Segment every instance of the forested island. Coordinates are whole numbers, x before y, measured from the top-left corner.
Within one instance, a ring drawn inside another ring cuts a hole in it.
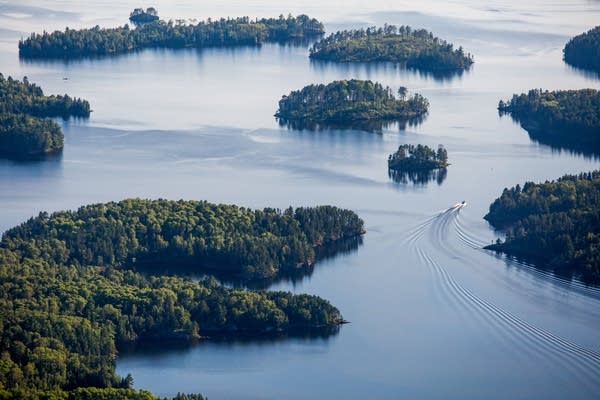
[[[332,34],[315,43],[310,50],[310,59],[325,60],[337,62],[389,62],[405,64],[409,68],[413,68],[428,71],[461,70],[468,69],[475,60],[470,54],[466,54],[462,48],[454,49],[453,45],[441,39],[434,37],[432,33],[422,29],[413,29],[408,26],[385,25],[384,27],[341,31]]]
[[[11,77],[5,78],[0,72],[0,155],[12,158],[29,158],[60,151],[63,147],[63,134],[59,125],[46,117],[61,117],[65,119],[72,117],[90,117],[90,106],[88,102],[82,99],[72,98],[67,95],[61,96],[45,96],[41,88],[31,82],[25,77],[22,82]]]
[[[546,268],[562,275],[581,277],[586,282],[600,284],[600,171],[576,175],[566,175],[557,180],[538,184],[530,182],[503,191],[502,195],[491,204],[489,212],[485,217],[494,227],[507,230],[505,241],[500,241],[485,248],[534,261],[542,268]]]
[[[588,31],[571,39],[570,39],[563,49],[564,59],[568,64],[576,67],[593,71],[600,73],[600,25]]]
[[[388,157],[388,168],[393,170],[406,171],[424,171],[449,167],[447,151],[441,144],[436,151],[428,146],[419,144],[415,146],[411,144],[400,145],[397,151]]]
[[[401,87],[398,91],[398,97],[395,96],[391,88],[369,81],[353,79],[336,81],[328,84],[309,85],[298,91],[293,91],[279,101],[279,108],[275,115],[282,122],[297,122],[300,126],[321,123],[339,126],[360,127],[362,123],[405,121],[424,116],[428,112],[429,102],[422,96],[417,94],[407,97],[407,88]]]
[[[499,101],[498,109],[501,114],[510,114],[513,119],[519,122],[532,138],[546,144],[578,151],[598,153],[600,149],[600,91],[591,89],[551,91],[537,89],[531,90],[526,94],[514,95],[510,101]]]
[[[395,182],[404,184],[411,182],[418,184],[425,184],[430,181],[435,180],[440,184],[445,180],[447,173],[446,169],[449,165],[447,151],[442,145],[438,146],[437,151],[425,145],[420,144],[416,145],[405,144],[400,146],[396,152],[388,157],[388,174]]]
[[[5,233],[0,244],[0,398],[13,399],[155,399],[150,393],[131,390],[132,378],[116,376],[114,361],[120,346],[141,341],[190,340],[208,335],[270,334],[298,330],[325,329],[329,332],[344,321],[338,309],[318,296],[226,288],[213,278],[206,278],[198,282],[180,277],[142,274],[134,270],[134,259],[155,257],[165,263],[175,263],[192,258],[199,263],[213,263],[213,269],[232,268],[258,274],[286,267],[294,267],[314,256],[314,245],[324,245],[343,236],[363,233],[362,221],[351,211],[325,207],[254,211],[234,206],[215,205],[205,202],[131,199],[116,203],[98,204],[48,215],[44,213]],[[181,396],[177,400],[203,398]]]
[[[140,24],[152,22],[159,20],[157,11],[154,7],[150,7],[145,10],[141,8],[137,8],[133,10],[130,14],[129,19],[132,22],[136,24]]]
[[[194,271],[208,272],[219,275],[234,274],[248,280],[271,278],[299,268],[309,268],[315,261],[315,249],[346,238],[356,237],[364,233],[363,221],[353,212],[330,206],[277,210],[273,209],[253,210],[233,206],[191,201],[143,200],[128,200],[123,202],[91,205],[72,211],[59,212],[51,215],[42,215],[4,233],[4,242],[10,242],[12,248],[26,249],[30,240],[36,241],[36,247],[49,247],[44,254],[49,262],[85,265],[91,264],[100,266],[113,265],[134,268],[162,266],[170,264],[182,265]]]
[[[52,33],[33,34],[19,43],[19,55],[24,58],[59,58],[66,59],[90,56],[98,56],[123,53],[149,48],[182,48],[191,47],[200,48],[226,46],[259,45],[267,41],[286,42],[306,38],[312,38],[323,34],[324,28],[322,23],[305,15],[294,17],[290,15],[288,17],[266,18],[252,20],[248,17],[202,21],[197,24],[162,20],[140,24],[134,30],[127,25],[114,28],[102,28],[98,26],[88,29],[75,30],[67,28],[63,31],[56,31]]]

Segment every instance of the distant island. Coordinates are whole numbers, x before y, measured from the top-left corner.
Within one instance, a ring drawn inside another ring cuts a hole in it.
[[[0,156],[12,158],[27,158],[38,157],[45,154],[59,152],[63,147],[63,133],[58,124],[46,117],[61,117],[65,119],[72,117],[90,117],[90,106],[88,102],[82,99],[72,98],[67,95],[61,96],[45,96],[41,88],[31,82],[25,77],[22,82],[11,77],[5,78],[0,72]]]
[[[447,173],[446,169],[449,165],[447,151],[442,145],[438,146],[437,151],[425,145],[418,144],[418,145],[405,144],[400,146],[397,151],[388,157],[388,175],[394,182],[405,184],[409,182],[423,185],[430,181],[435,180],[440,184],[445,180]]]
[[[441,144],[436,151],[428,146],[419,144],[415,146],[411,144],[400,145],[397,151],[388,157],[388,168],[393,170],[404,171],[424,171],[436,169],[444,169],[449,167],[447,151]]]
[[[339,126],[360,127],[362,123],[371,123],[379,121],[405,121],[423,116],[428,112],[429,102],[422,96],[417,93],[407,98],[407,88],[401,87],[398,91],[398,99],[390,88],[368,80],[351,80],[335,81],[328,84],[309,85],[298,91],[293,91],[279,101],[279,108],[275,116],[282,121],[289,121],[307,124],[316,123],[334,124]]]
[[[252,276],[313,258],[314,245],[324,245],[343,236],[363,233],[362,221],[351,211],[328,207],[253,210],[204,202],[131,199],[116,203],[97,204],[52,214],[43,213],[6,232],[0,242],[0,304],[2,311],[0,342],[2,374],[0,382],[0,397],[12,399],[114,399],[159,400],[148,392],[132,390],[132,376],[119,377],[114,370],[118,349],[127,344],[143,342],[158,347],[169,341],[188,341],[209,336],[269,335],[296,332],[305,335],[316,330],[322,335],[332,335],[344,321],[338,309],[322,298],[312,295],[246,290],[225,287],[212,278],[195,281],[175,276],[141,274],[135,271],[134,258],[152,257],[165,263],[179,263],[193,258],[198,266],[211,265],[213,270],[232,268],[249,271]],[[202,395],[176,395],[173,400],[203,400]]]
[[[389,62],[405,64],[409,68],[413,68],[428,71],[463,70],[469,68],[474,61],[470,54],[466,54],[461,46],[455,50],[452,45],[423,29],[414,30],[408,26],[401,26],[387,25],[382,28],[372,28],[357,30],[347,30],[334,33],[314,44],[310,50],[310,59],[325,60],[337,62]]]
[[[600,73],[600,25],[587,32],[570,39],[563,49],[564,61],[571,65],[580,68],[593,71]]]
[[[226,46],[256,46],[268,41],[285,42],[306,38],[314,38],[324,33],[323,23],[304,15],[284,17],[282,14],[279,18],[265,18],[252,20],[248,17],[202,21],[197,24],[159,20],[140,24],[134,30],[127,25],[115,28],[102,28],[98,26],[88,29],[75,30],[67,28],[63,31],[39,34],[34,33],[19,42],[19,55],[24,58],[69,59],[90,56],[99,56],[123,53],[149,48],[185,48],[189,47],[200,48]],[[139,15],[148,15],[147,11]]]
[[[141,8],[136,8],[130,13],[129,20],[134,23],[139,24],[147,23],[152,22],[160,20],[159,19],[157,11],[154,7],[148,7],[145,11]]]
[[[510,189],[504,189],[502,195],[491,204],[489,212],[484,218],[497,228],[506,229],[506,237],[504,241],[500,240],[486,248],[536,262],[542,268],[549,269],[561,275],[574,275],[589,283],[600,284],[600,189],[600,171],[576,175],[566,175],[557,180],[538,184],[527,181],[522,188],[518,185]]]
[[[578,151],[599,153],[600,149],[600,91],[592,89],[552,91],[538,89],[531,90],[526,94],[515,95],[507,102],[499,101],[498,109],[501,114],[510,114],[513,119],[519,122],[532,138],[542,143]]]

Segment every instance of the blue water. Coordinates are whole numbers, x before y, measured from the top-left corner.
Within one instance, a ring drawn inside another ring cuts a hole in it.
[[[480,249],[498,236],[481,218],[504,187],[530,180],[541,181],[600,167],[598,160],[533,142],[519,125],[495,112],[498,100],[531,89],[600,88],[598,77],[567,67],[561,60],[561,49],[569,37],[589,29],[600,19],[600,3],[591,1],[477,2],[362,2],[220,1],[209,4],[194,1],[154,2],[163,18],[274,15],[305,12],[324,21],[328,31],[388,22],[423,27],[475,54],[476,64],[465,74],[442,79],[389,66],[346,66],[309,62],[307,46],[264,45],[259,48],[192,50],[151,50],[106,59],[65,62],[21,62],[15,43],[29,32],[96,25],[111,26],[124,23],[135,2],[102,1],[92,5],[74,1],[45,1],[0,2],[0,70],[6,75],[27,76],[50,93],[64,93],[88,99],[94,110],[89,120],[63,122],[66,144],[62,157],[35,163],[0,162],[0,230],[4,230],[38,213],[130,197],[204,199],[253,207],[328,204],[354,209],[365,220],[367,229],[363,244],[355,251],[318,263],[313,274],[298,281],[277,283],[270,288],[313,293],[331,300],[350,322],[337,335],[322,339],[285,339],[242,342],[208,341],[192,347],[141,349],[122,353],[116,363],[119,374],[133,373],[135,386],[165,395],[198,390],[212,399],[401,398],[438,399],[595,399],[600,391],[600,289],[584,287]],[[306,84],[344,78],[372,79],[395,88],[402,85],[429,98],[432,107],[424,123],[401,130],[397,125],[378,133],[355,131],[300,132],[280,127],[273,117],[280,96]],[[419,184],[394,182],[387,174],[387,156],[404,143],[445,144],[452,163],[444,180]],[[447,209],[463,199],[468,205],[459,211]]]

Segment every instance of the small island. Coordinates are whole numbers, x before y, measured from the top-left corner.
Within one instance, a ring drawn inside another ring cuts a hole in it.
[[[447,174],[448,160],[447,150],[441,145],[439,145],[437,151],[425,145],[418,144],[418,145],[405,144],[400,146],[396,152],[388,157],[388,174],[395,182],[405,184],[410,181],[416,184],[425,184],[430,181],[435,180],[440,184],[445,180]]]
[[[324,27],[322,23],[305,15],[281,17],[277,18],[265,18],[253,20],[248,17],[243,17],[201,21],[197,23],[187,23],[180,20],[176,22],[159,20],[138,24],[134,30],[127,25],[115,28],[101,28],[97,26],[87,29],[76,30],[67,28],[63,31],[39,34],[34,33],[19,42],[19,56],[28,59],[71,59],[83,57],[112,55],[150,48],[200,48],[229,46],[256,46],[266,42],[287,42],[318,37],[324,33]]]
[[[59,125],[47,117],[61,117],[65,119],[72,117],[87,118],[90,114],[90,106],[87,101],[67,96],[45,96],[41,88],[31,82],[25,77],[22,82],[11,77],[5,78],[0,72],[0,156],[21,159],[34,158],[61,151],[63,147],[63,134]]]
[[[388,168],[393,170],[404,171],[425,171],[437,169],[446,169],[449,165],[447,151],[441,144],[436,151],[428,146],[419,144],[415,146],[411,144],[400,145],[396,152],[388,157]]]
[[[160,346],[169,341],[193,341],[208,337],[260,337],[276,335],[333,335],[345,321],[339,310],[324,299],[311,295],[228,288],[209,276],[199,281],[176,276],[144,274],[137,271],[135,259],[150,258],[168,264],[193,260],[196,267],[208,267],[205,272],[229,269],[250,271],[253,276],[288,266],[292,268],[314,257],[315,246],[324,246],[346,236],[364,232],[362,221],[351,211],[327,207],[252,210],[235,206],[218,205],[200,201],[131,200],[86,206],[74,211],[43,213],[6,232],[0,242],[0,304],[3,314],[0,323],[0,363],[4,372],[0,378],[1,398],[120,399],[158,400],[150,393],[132,389],[133,377],[116,375],[115,362],[119,349],[129,344],[143,343],[147,346]],[[202,395],[179,395],[173,400],[202,400]]]
[[[490,205],[489,213],[484,217],[493,226],[506,232],[505,240],[499,240],[486,248],[534,262],[541,268],[548,269],[560,275],[578,277],[589,283],[600,284],[600,201],[600,171],[576,175],[566,175],[555,181],[540,183],[526,182],[523,187],[518,185],[510,189],[504,189],[503,194]]]
[[[337,81],[328,84],[310,85],[298,91],[293,91],[279,101],[279,108],[275,115],[281,122],[295,122],[304,124],[319,123],[343,127],[360,127],[363,123],[406,121],[422,117],[427,114],[429,105],[428,100],[418,94],[407,96],[407,88],[401,87],[398,91],[398,98],[394,94],[392,89],[375,82],[354,79]]]
[[[428,71],[466,70],[473,64],[474,60],[470,54],[466,54],[462,48],[454,49],[453,45],[443,40],[433,36],[433,34],[423,29],[415,30],[408,26],[386,25],[382,28],[372,28],[357,30],[347,30],[334,33],[314,44],[310,50],[310,59],[338,62],[389,62],[405,64],[405,67]]]
[[[542,143],[561,148],[588,153],[600,153],[600,91],[591,89],[551,91],[536,89],[530,90],[527,94],[513,95],[512,100],[499,102],[498,109],[501,115],[508,114],[526,130],[532,138]]]
[[[575,67],[600,73],[600,25],[586,32],[573,38],[565,45],[563,51],[565,62]]]
[[[133,10],[130,14],[129,19],[132,22],[136,24],[140,24],[158,21],[159,19],[157,10],[153,7],[148,7],[145,11],[141,8],[137,8]]]

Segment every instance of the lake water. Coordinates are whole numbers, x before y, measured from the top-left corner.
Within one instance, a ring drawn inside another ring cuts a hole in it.
[[[152,50],[105,59],[64,62],[21,62],[18,57],[16,41],[34,31],[122,24],[138,2],[105,0],[92,5],[73,0],[49,1],[0,1],[0,70],[6,75],[27,76],[49,93],[64,93],[88,99],[94,111],[89,120],[63,122],[66,146],[61,157],[35,163],[0,162],[0,230],[6,229],[38,213],[130,197],[202,199],[253,207],[328,204],[354,209],[365,220],[367,232],[360,248],[317,264],[313,273],[301,280],[277,282],[270,288],[317,294],[331,300],[350,322],[335,336],[254,341],[209,341],[190,347],[132,350],[121,354],[116,364],[119,374],[133,373],[136,386],[162,395],[198,391],[212,399],[403,398],[430,399],[594,399],[600,392],[600,290],[564,280],[480,249],[498,236],[482,218],[491,202],[507,187],[529,180],[541,181],[600,167],[598,160],[536,143],[510,118],[497,116],[497,101],[530,89],[600,88],[599,78],[567,66],[561,60],[561,49],[569,37],[589,29],[600,20],[600,1],[473,1],[308,1],[157,1],[153,3],[163,18],[239,16],[268,16],[305,12],[324,21],[328,31],[387,23],[425,28],[475,54],[476,65],[461,76],[440,78],[387,66],[347,66],[309,62],[307,46],[264,45],[259,48],[192,50]],[[307,84],[345,78],[371,79],[396,88],[402,85],[430,99],[430,115],[418,126],[386,128],[380,133],[353,131],[295,131],[280,127],[273,117],[280,96]],[[404,143],[445,144],[452,164],[446,176],[424,183],[398,182],[387,175],[387,156]],[[464,199],[468,205],[460,210],[448,208]]]

